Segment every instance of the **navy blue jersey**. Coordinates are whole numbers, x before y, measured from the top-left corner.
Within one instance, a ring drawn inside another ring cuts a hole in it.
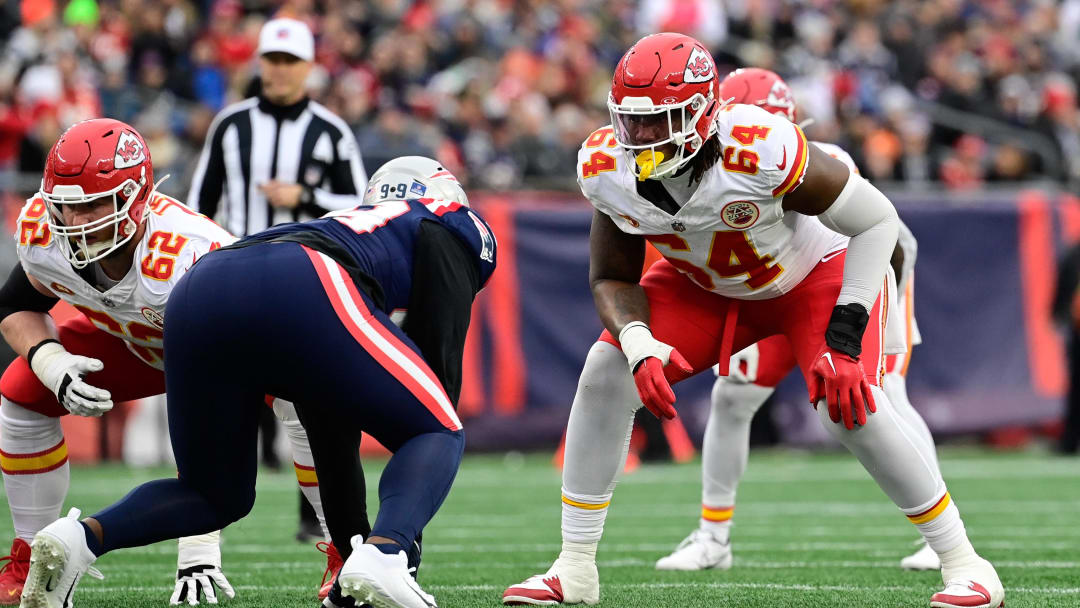
[[[358,270],[372,279],[381,290],[380,307],[387,313],[408,308],[412,289],[414,252],[421,224],[424,220],[437,222],[461,240],[473,255],[479,272],[481,287],[495,270],[497,242],[491,229],[475,211],[458,203],[429,199],[413,199],[405,201],[395,201],[334,212],[315,220],[278,225],[244,239],[236,245],[244,246],[246,241],[264,241],[303,232],[317,232],[343,247],[351,256]]]

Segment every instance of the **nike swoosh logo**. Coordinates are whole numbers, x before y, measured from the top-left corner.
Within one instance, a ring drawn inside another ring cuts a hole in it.
[[[777,169],[783,171],[786,167],[787,162],[786,153],[786,147],[784,147],[783,150],[783,154],[782,161],[777,165]]]
[[[831,353],[826,351],[821,357],[826,359],[832,369],[834,375],[838,375],[837,374],[835,367],[832,360]]]
[[[421,593],[409,586],[409,590],[413,592],[416,596],[426,606],[430,607],[435,608],[435,605],[428,601],[426,597],[424,597]]]
[[[19,592],[19,589],[10,589],[8,592],[9,597],[11,597],[15,595]]]
[[[820,259],[822,263],[827,262],[836,257],[842,253],[847,250],[840,250],[827,255]]]
[[[77,575],[74,579],[61,605],[64,608],[70,608],[72,605],[70,601],[73,591],[78,582],[81,575]]]
[[[45,592],[52,592],[56,587],[58,582],[58,578],[54,575],[50,575],[49,579],[46,581],[45,588]]]

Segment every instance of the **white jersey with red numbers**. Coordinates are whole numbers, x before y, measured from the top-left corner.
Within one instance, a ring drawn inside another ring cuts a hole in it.
[[[595,208],[609,216],[623,232],[643,235],[677,268],[702,288],[728,297],[750,300],[768,299],[787,293],[802,281],[826,254],[845,248],[846,238],[826,228],[816,218],[782,210],[783,196],[800,184],[806,172],[809,145],[801,129],[784,118],[752,105],[733,104],[720,111],[717,118],[721,157],[705,174],[688,201],[672,215],[650,202],[638,190],[657,186],[638,182],[633,169],[634,159],[616,145],[610,125],[595,132],[584,142],[578,157],[578,180],[582,191]]]
[[[93,277],[94,264],[79,272],[73,268],[51,234],[46,221],[47,207],[38,196],[29,200],[18,218],[15,237],[18,255],[25,272],[89,318],[97,327],[124,340],[132,351],[148,364],[163,370],[162,343],[165,308],[170,291],[200,256],[218,247],[232,243],[237,239],[204,215],[199,214],[171,197],[156,193],[147,205],[144,235],[136,247],[131,269],[118,283],[102,292],[81,275]]]

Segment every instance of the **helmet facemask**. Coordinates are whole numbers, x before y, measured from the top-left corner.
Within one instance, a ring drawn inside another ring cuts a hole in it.
[[[697,127],[710,107],[711,100],[699,92],[681,102],[657,105],[648,97],[626,97],[619,104],[609,95],[608,105],[616,142],[631,156],[633,171],[640,181],[650,178],[659,179],[671,176],[686,164],[701,150],[704,140]],[[715,131],[715,124],[710,124],[706,137]]]
[[[57,239],[60,249],[73,267],[80,269],[111,254],[129,241],[137,231],[137,226],[129,213],[135,201],[139,200],[147,184],[145,167],[138,182],[130,178],[106,192],[84,193],[82,187],[77,185],[56,185],[51,193],[45,192],[44,183],[39,193],[49,211],[47,218],[48,226]],[[65,224],[61,205],[71,205],[96,203],[103,198],[111,199],[113,211],[102,217],[85,224],[70,226]],[[86,237],[99,231],[106,233],[111,225],[112,235],[91,244]]]

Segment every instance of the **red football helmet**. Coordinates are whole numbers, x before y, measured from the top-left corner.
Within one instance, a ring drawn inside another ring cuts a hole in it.
[[[791,89],[781,77],[772,71],[760,68],[740,68],[727,75],[720,85],[720,98],[731,103],[756,105],[771,113],[783,115],[793,123],[797,123],[796,104]]]
[[[714,61],[706,47],[690,36],[673,33],[662,33],[644,37],[631,47],[619,62],[616,68],[608,101],[616,142],[634,157],[634,170],[639,180],[664,177],[672,174],[692,159],[700,150],[705,141],[716,132],[715,116],[719,107],[719,81]]]
[[[39,193],[49,209],[48,225],[56,236],[62,250],[74,267],[81,268],[108,255],[130,240],[143,220],[146,205],[154,189],[153,172],[149,150],[141,135],[130,126],[118,120],[104,118],[87,120],[73,125],[63,133],[49,152]],[[95,202],[104,197],[111,197],[114,212],[86,224],[69,226],[64,222],[61,206]],[[113,237],[88,244],[86,236],[112,226]]]

